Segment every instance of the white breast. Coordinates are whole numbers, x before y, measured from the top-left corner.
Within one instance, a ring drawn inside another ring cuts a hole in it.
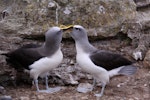
[[[61,50],[59,49],[54,55],[50,57],[46,57],[42,58],[39,60],[35,62],[31,65],[30,66],[31,69],[30,74],[32,78],[35,78],[39,76],[42,76],[54,68],[58,67],[58,65],[62,62],[63,58],[63,56]]]
[[[101,67],[94,64],[91,60],[89,56],[89,54],[85,53],[82,48],[82,47],[79,46],[81,45],[76,44],[77,53],[76,58],[77,62],[83,71],[84,71],[93,75],[93,78],[94,76],[97,80],[98,81],[104,82],[102,81],[106,82],[109,82],[109,76],[108,71]]]

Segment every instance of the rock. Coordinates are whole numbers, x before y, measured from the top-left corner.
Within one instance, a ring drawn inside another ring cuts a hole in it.
[[[82,95],[81,100],[89,100],[88,96],[83,96]]]
[[[0,96],[0,100],[12,100],[11,96]]]
[[[19,100],[31,100],[29,99],[31,98],[27,97],[22,96],[22,98],[21,96]]]
[[[4,87],[0,86],[0,94],[4,94],[6,91]]]
[[[133,58],[136,60],[143,60],[148,49],[150,45],[150,29],[149,31],[150,27],[150,17],[149,19],[150,13],[149,7],[150,3],[149,0],[134,0],[137,6],[137,13],[135,19],[130,21],[131,22],[127,22],[128,28],[128,32],[127,30],[128,37],[132,39],[132,44],[135,49],[133,52]]]
[[[66,70],[68,73],[74,72],[75,70],[76,69],[72,66],[68,66]]]
[[[134,0],[137,6],[137,10],[145,8],[147,8],[150,4],[149,0]]]
[[[37,95],[37,99],[40,100],[44,100],[45,99],[44,95],[39,95],[41,94]]]
[[[4,54],[8,52],[9,51],[4,51],[0,50],[0,54]]]
[[[87,83],[80,83],[77,88],[77,91],[82,93],[86,93],[92,91],[93,88],[91,84]]]
[[[143,60],[148,49],[150,45],[150,31],[149,29],[150,27],[148,23],[150,23],[150,19],[148,20],[146,21],[148,22],[142,22],[138,24],[139,23],[134,23],[133,26],[134,28],[128,31],[128,35],[132,40],[132,45],[135,49],[133,52],[133,58],[136,60]],[[145,30],[147,31],[144,31]]]
[[[143,62],[145,67],[150,67],[150,50],[147,51],[149,52],[147,52]]]
[[[74,85],[79,83],[78,82],[78,80],[77,82],[71,74],[69,74],[70,82],[70,83]]]
[[[70,1],[66,0],[62,1],[56,0],[58,1],[52,0],[40,0],[36,1],[24,0],[15,0],[14,2],[10,1],[1,0],[0,3],[0,10],[2,13],[1,17],[3,17],[4,13],[8,13],[5,17],[0,20],[0,33],[14,34],[17,36],[25,38],[32,38],[37,39],[41,38],[44,39],[44,34],[51,26],[65,24],[65,25],[74,23],[82,25],[87,29],[88,33],[89,36],[100,37],[107,37],[116,36],[117,33],[121,32],[127,34],[133,41],[132,43],[135,48],[135,49],[140,45],[146,45],[146,49],[148,43],[145,42],[146,41],[150,40],[150,39],[146,39],[144,38],[144,44],[143,42],[142,44],[143,40],[141,37],[148,37],[146,36],[149,35],[150,31],[150,17],[149,19],[150,13],[149,8],[145,5],[150,5],[149,0],[134,0],[134,2],[131,0],[97,0],[99,1],[84,0],[76,1],[72,0]],[[69,34],[64,34],[63,38],[67,38],[70,37]],[[133,55],[138,55],[141,53],[139,53],[135,50]],[[142,55],[141,59],[145,58],[144,57],[143,51],[141,54]],[[140,9],[136,10],[141,7],[144,7],[144,10]],[[135,59],[139,59],[141,57],[134,57]],[[17,40],[20,41],[22,40]]]
[[[149,97],[149,94],[145,94],[143,95],[144,99],[149,99],[150,95]]]
[[[145,45],[138,45],[138,46],[133,52],[133,58],[136,60],[143,60],[147,51],[147,47],[146,49]]]
[[[70,0],[71,1],[65,0],[61,1],[57,0],[58,1],[52,0],[40,0],[36,1],[24,0],[16,0],[13,2],[9,1],[1,0],[0,2],[0,6],[1,6],[0,10],[5,9],[9,6],[11,9],[11,13],[7,16],[1,20],[0,27],[1,25],[0,30],[4,33],[15,33],[16,35],[20,35],[26,37],[31,36],[43,36],[44,34],[51,26],[64,24],[66,25],[71,24],[73,23],[82,25],[88,29],[88,32],[90,36],[94,36],[105,37],[115,36],[118,32],[123,31],[122,24],[126,21],[134,19],[136,15],[136,7],[135,3],[131,0],[99,0],[95,1],[87,0],[82,0],[78,1]],[[68,35],[64,35],[64,37],[71,37]],[[124,29],[125,32],[128,29]]]
[[[89,79],[93,79],[93,76],[90,74],[86,74],[88,80]]]
[[[133,98],[129,98],[129,100],[135,100]]]

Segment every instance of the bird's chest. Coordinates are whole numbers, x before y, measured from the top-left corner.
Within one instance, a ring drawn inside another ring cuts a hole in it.
[[[46,57],[42,58],[35,62],[29,67],[32,69],[38,69],[42,71],[43,70],[44,71],[48,70],[47,71],[52,69],[58,66],[61,62],[63,58],[63,57],[62,53],[59,49],[55,54],[50,57]]]
[[[83,54],[78,53],[76,56],[76,60],[79,65],[83,71],[90,73],[91,73],[93,69],[93,73],[95,69],[93,67],[95,66],[90,59],[88,54],[81,53]]]
[[[79,65],[82,69],[84,71],[89,72],[91,69],[93,65],[93,64],[90,59],[89,56],[89,54],[84,52],[84,51],[80,46],[79,44],[76,44],[77,55],[76,56],[76,60]]]
[[[57,66],[61,63],[63,59],[63,55],[61,51],[62,50],[58,50],[53,56],[49,58],[49,63],[51,66],[52,62],[55,66]]]

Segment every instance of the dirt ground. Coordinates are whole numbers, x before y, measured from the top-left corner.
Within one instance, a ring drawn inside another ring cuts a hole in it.
[[[86,93],[80,93],[76,91],[77,85],[64,85],[62,86],[62,90],[56,93],[51,94],[45,93],[37,93],[34,86],[31,86],[24,83],[16,87],[12,85],[4,86],[6,90],[5,94],[0,94],[0,96],[4,95],[8,95],[12,97],[13,99],[14,100],[150,100],[150,68],[143,66],[143,61],[139,61],[135,63],[139,66],[139,68],[136,74],[130,77],[124,76],[118,76],[111,79],[109,84],[106,87],[104,92],[104,96],[100,98],[97,98],[93,95],[101,90],[101,87],[96,87],[92,92]],[[110,39],[98,40],[92,40],[91,43],[98,48],[113,51],[119,53],[125,56],[130,59],[133,59],[130,55],[132,50],[133,50],[132,46],[129,44],[127,39],[121,39],[115,38]],[[7,51],[12,50],[20,46],[20,45],[28,43],[33,42],[32,40],[28,40],[26,39],[22,40],[21,38],[17,38],[12,36],[1,34],[0,39],[1,42],[0,47],[1,51]],[[74,42],[65,40],[67,41],[62,41],[62,49],[64,56],[64,58],[74,59],[75,61],[75,49]],[[5,61],[3,56],[0,56],[1,61],[0,63],[1,71],[4,70],[11,69],[7,66],[5,66]],[[88,82],[92,83],[92,80],[85,79],[78,81],[81,82]],[[40,84],[40,88],[41,87],[45,86],[42,84]],[[50,84],[48,85],[55,86],[56,86],[55,84]],[[39,42],[34,40],[34,43],[39,43]],[[61,85],[57,84],[57,87]]]

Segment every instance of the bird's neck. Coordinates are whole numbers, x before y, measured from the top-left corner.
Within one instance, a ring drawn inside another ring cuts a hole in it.
[[[56,43],[49,43],[45,42],[41,48],[42,53],[47,56],[51,56],[52,55],[56,52],[57,52],[57,51],[60,47],[60,45]]]
[[[83,53],[89,53],[97,49],[91,44],[90,44],[89,40],[79,40],[81,41],[76,41],[75,45],[76,43],[76,47],[77,53],[85,52]]]

